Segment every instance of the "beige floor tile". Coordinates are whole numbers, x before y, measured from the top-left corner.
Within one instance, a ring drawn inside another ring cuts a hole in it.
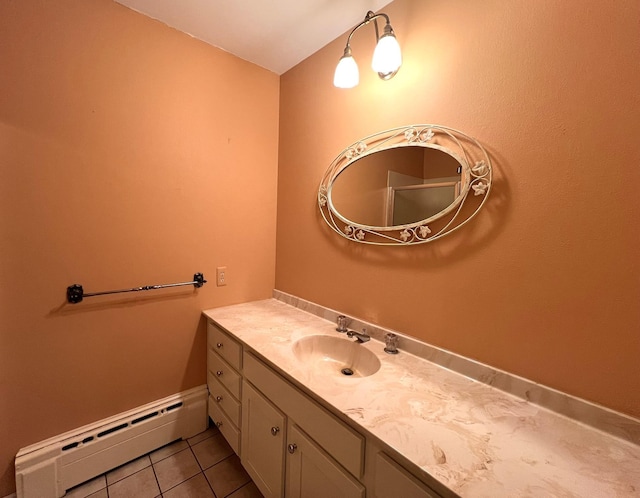
[[[153,465],[161,491],[164,492],[183,482],[201,472],[201,470],[190,448],[180,452],[166,458]]]
[[[235,492],[228,496],[228,498],[263,498],[263,496],[258,489],[255,483],[251,482],[244,486]]]
[[[219,430],[214,426],[209,428],[205,431],[191,438],[187,439],[189,445],[193,446],[198,443],[214,435],[219,433]]]
[[[107,484],[110,485],[139,471],[151,465],[150,457],[146,455],[121,466],[111,471],[106,474]]]
[[[106,488],[107,484],[104,474],[98,477],[77,486],[68,491],[65,495],[65,497],[76,498],[85,498],[94,493],[102,489]]]
[[[151,462],[154,463],[158,462],[163,459],[181,451],[189,447],[188,443],[183,440],[179,440],[156,450],[150,453]]]
[[[179,485],[163,493],[163,498],[216,498],[207,481],[202,473],[200,473]]]
[[[224,497],[228,495],[246,484],[251,480],[244,468],[243,468],[237,455],[233,455],[216,464],[205,471],[205,475],[217,497]]]
[[[127,463],[107,473],[69,490],[65,496],[69,498],[160,498],[160,492],[164,498],[262,498],[261,494],[242,466],[238,458],[217,428],[212,426],[205,431],[185,441],[180,439],[149,454]]]
[[[193,446],[192,449],[201,467],[206,470],[213,465],[221,461],[234,453],[232,449],[221,434],[217,434]]]
[[[105,488],[101,490],[88,496],[87,498],[108,498],[108,495],[107,488]],[[69,495],[64,495],[67,496]]]
[[[109,498],[154,498],[161,494],[152,467],[148,467],[109,486],[108,489]]]

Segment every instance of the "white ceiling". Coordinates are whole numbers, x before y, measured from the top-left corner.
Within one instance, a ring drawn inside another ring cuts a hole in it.
[[[362,21],[369,10],[376,11],[389,4],[392,0],[114,0],[119,3],[246,60],[277,73],[282,74]],[[336,61],[343,54],[337,52]]]

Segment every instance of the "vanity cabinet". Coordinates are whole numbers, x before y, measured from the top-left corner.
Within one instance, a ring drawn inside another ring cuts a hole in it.
[[[374,476],[372,487],[374,498],[438,498],[438,495],[409,473],[405,469],[383,452],[377,452],[373,458],[375,467]]]
[[[209,414],[236,453],[240,456],[242,464],[266,498],[322,498],[329,497],[352,498],[434,498],[440,496],[391,457],[376,438],[363,436],[346,421],[324,408],[321,404],[288,380],[277,370],[260,359],[240,342],[214,323],[208,322],[207,380],[209,391]]]
[[[240,455],[241,447],[240,442],[242,377],[240,373],[242,365],[242,345],[228,334],[209,321],[207,328],[207,384],[209,392],[208,407],[209,415],[235,452]]]
[[[347,498],[365,498],[365,488],[356,478],[362,476],[364,452],[364,438],[337,419],[251,354],[245,352],[243,361],[244,369],[242,433],[243,433],[241,458],[243,465],[265,497],[301,497],[310,498],[332,496]]]

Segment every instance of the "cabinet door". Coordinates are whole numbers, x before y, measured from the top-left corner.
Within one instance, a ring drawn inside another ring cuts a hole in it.
[[[241,458],[243,465],[265,498],[279,498],[283,496],[284,466],[284,446],[285,442],[286,420],[282,413],[247,382],[245,380],[242,390],[242,425]]]
[[[300,430],[297,426],[291,424],[288,428],[286,470],[286,498],[325,498],[329,497],[352,498],[365,498],[365,488]]]

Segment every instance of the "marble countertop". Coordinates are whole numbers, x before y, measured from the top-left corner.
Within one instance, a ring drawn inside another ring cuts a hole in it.
[[[371,376],[358,378],[319,375],[292,355],[292,344],[303,336],[320,334],[347,338],[335,331],[335,323],[274,299],[206,310],[204,314],[333,408],[349,417],[356,425],[377,438],[458,495],[465,497],[617,497],[640,496],[640,446],[598,430],[404,351],[395,356],[383,353],[384,344],[375,340],[359,345],[374,352],[381,362],[381,369]]]

